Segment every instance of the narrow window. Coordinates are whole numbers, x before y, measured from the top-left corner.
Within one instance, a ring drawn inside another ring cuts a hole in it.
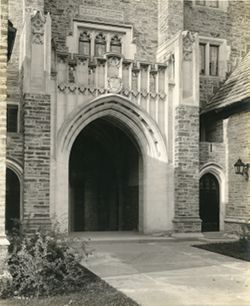
[[[19,106],[10,104],[8,105],[7,106],[7,132],[15,133],[18,132],[18,107]]]
[[[209,56],[209,74],[212,76],[217,76],[218,74],[218,61],[219,51],[219,47],[214,45],[210,45]]]
[[[79,53],[83,55],[88,56],[90,55],[90,35],[88,33],[84,32],[80,34],[79,41]]]
[[[122,52],[121,47],[122,47],[121,43],[121,39],[116,35],[111,39],[111,47],[110,45],[111,52],[121,54],[121,50]]]
[[[51,44],[51,74],[54,75],[55,75],[56,71],[56,47],[54,42],[52,39]]]
[[[205,54],[206,46],[205,44],[201,44],[199,45],[200,53],[200,74],[203,75],[205,74]]]
[[[106,51],[106,42],[105,38],[102,33],[101,33],[97,35],[95,39],[95,55],[98,57],[100,57],[104,55]]]

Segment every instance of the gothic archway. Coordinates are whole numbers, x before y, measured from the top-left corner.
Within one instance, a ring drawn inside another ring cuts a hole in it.
[[[200,217],[202,221],[202,232],[216,231],[220,231],[220,192],[219,183],[217,179],[214,175],[210,173],[206,173],[201,177],[200,182]]]
[[[139,168],[138,215],[138,230],[145,232],[162,231],[171,229],[172,225],[173,207],[168,202],[168,197],[166,185],[168,180],[168,162],[166,145],[159,128],[152,118],[139,107],[125,98],[118,95],[109,94],[100,97],[88,104],[80,107],[65,121],[58,133],[57,140],[57,147],[54,179],[55,185],[55,199],[54,213],[63,230],[69,231],[71,229],[70,190],[69,185],[70,171],[69,167],[71,151],[78,136],[89,126],[94,122],[102,119],[112,125],[115,130],[120,130],[124,137],[130,141],[139,153]]]
[[[92,122],[87,126],[83,130],[76,139],[72,147],[69,163],[70,213],[70,218],[71,222],[70,227],[72,231],[125,231],[138,230],[139,188],[139,163],[140,153],[137,147],[126,133],[111,122],[107,118],[103,117]]]
[[[7,167],[6,172],[6,200],[5,221],[5,229],[6,231],[10,231],[14,228],[13,227],[17,225],[20,220],[20,215],[21,190],[21,185],[18,176],[14,171]]]

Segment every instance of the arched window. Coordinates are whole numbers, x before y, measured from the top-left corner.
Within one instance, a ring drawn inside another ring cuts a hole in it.
[[[111,52],[121,54],[122,49],[120,48],[122,48],[121,39],[116,35],[111,39],[111,43],[110,48]]]
[[[101,33],[100,33],[96,36],[95,41],[95,56],[100,57],[104,55],[106,51],[106,41],[104,35]]]
[[[6,202],[5,227],[7,231],[12,231],[13,227],[18,226],[18,222],[20,219],[20,196],[21,198],[20,189],[21,191],[20,183],[19,179],[16,173],[12,170],[8,168],[6,170]]]
[[[88,56],[90,55],[90,44],[91,46],[90,40],[90,36],[87,32],[83,32],[80,34],[79,41],[79,53],[83,55]]]

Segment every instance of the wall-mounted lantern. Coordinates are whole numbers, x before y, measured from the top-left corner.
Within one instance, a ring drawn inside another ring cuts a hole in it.
[[[234,164],[235,172],[235,174],[239,174],[244,176],[247,181],[249,180],[249,176],[248,172],[250,165],[249,163],[243,163],[241,159],[237,159],[239,160]]]

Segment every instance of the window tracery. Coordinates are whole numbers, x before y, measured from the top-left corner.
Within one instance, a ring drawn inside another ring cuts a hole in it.
[[[90,36],[87,32],[83,32],[80,34],[79,41],[79,53],[86,56],[90,56],[91,41]]]
[[[95,56],[100,57],[104,55],[106,51],[106,40],[104,35],[102,34],[104,33],[99,33],[95,38]]]
[[[122,53],[122,49],[121,38],[118,37],[118,35],[115,35],[111,38],[110,49],[112,53],[116,53],[120,54]]]

